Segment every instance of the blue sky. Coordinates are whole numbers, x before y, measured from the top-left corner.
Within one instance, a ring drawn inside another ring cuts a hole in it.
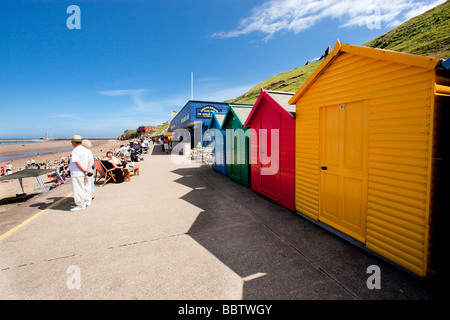
[[[191,71],[194,75],[194,100],[222,101],[239,96],[255,85],[274,75],[304,65],[306,61],[319,57],[328,46],[333,46],[337,39],[347,44],[360,45],[384,33],[405,21],[445,1],[443,0],[340,0],[220,0],[76,1],[35,1],[1,0],[0,5],[0,103],[1,116],[0,138],[17,138],[43,137],[47,131],[53,137],[71,137],[74,133],[87,137],[117,137],[125,130],[148,124],[159,124],[170,119],[172,110],[179,111],[191,97]],[[76,17],[66,9],[72,4],[80,8],[80,29],[68,29],[67,20]]]

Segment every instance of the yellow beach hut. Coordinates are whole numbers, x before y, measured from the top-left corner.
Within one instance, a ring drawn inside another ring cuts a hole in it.
[[[439,210],[439,184],[445,171],[448,179],[448,169],[440,171],[439,161],[448,161],[448,152],[444,148],[442,137],[443,123],[448,121],[448,111],[443,111],[450,106],[450,75],[440,59],[343,44],[338,41],[330,54],[290,100],[289,104],[296,104],[296,211],[343,236],[355,239],[363,247],[421,277],[428,275],[434,261],[430,254],[432,220],[438,221],[448,214]]]

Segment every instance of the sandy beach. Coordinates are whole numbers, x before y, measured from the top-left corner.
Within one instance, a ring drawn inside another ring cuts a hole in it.
[[[5,167],[10,162],[13,166],[13,172],[15,172],[20,168],[25,168],[27,164],[27,159],[34,159],[36,163],[42,163],[49,160],[53,167],[60,168],[52,163],[56,160],[60,161],[63,156],[68,159],[73,148],[69,139],[54,141],[31,143],[8,144],[0,146],[0,157],[6,157],[12,154],[25,152],[36,153],[36,156],[4,161],[0,161],[0,166]],[[114,151],[118,149],[121,144],[126,144],[126,141],[112,140],[91,140],[93,145],[91,149],[95,157],[101,157],[105,156],[106,152],[110,150]],[[22,193],[19,182],[15,179],[10,181],[0,182],[0,201],[7,198],[14,197],[18,194]],[[43,191],[35,178],[26,178],[22,180],[25,194],[38,194]],[[0,213],[17,204],[0,204]],[[52,180],[46,176],[41,176],[46,186],[50,184]],[[52,150],[56,150],[56,152],[47,154],[45,153]],[[37,158],[37,152],[41,154]],[[67,149],[67,151],[57,151]]]
[[[70,149],[72,149],[71,142],[68,140],[59,140],[57,141],[28,142],[21,142],[13,144],[0,144],[0,163],[4,163],[11,162],[11,158],[21,157],[25,154],[25,165],[28,158],[35,158],[37,161],[37,154],[40,153],[40,161],[48,155],[48,153],[54,150],[58,153],[58,151],[63,152],[70,153]],[[19,167],[15,165],[16,169]],[[53,151],[52,154],[53,157]]]

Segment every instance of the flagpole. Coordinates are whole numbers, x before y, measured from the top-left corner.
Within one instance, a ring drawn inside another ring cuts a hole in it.
[[[191,72],[191,100],[193,100],[193,72]]]

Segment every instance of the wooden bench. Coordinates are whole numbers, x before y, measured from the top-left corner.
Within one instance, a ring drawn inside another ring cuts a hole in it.
[[[139,166],[134,165],[136,166],[132,167],[128,167],[124,169],[124,179],[125,181],[129,181],[131,176],[131,173],[132,171],[134,176],[139,176]]]

